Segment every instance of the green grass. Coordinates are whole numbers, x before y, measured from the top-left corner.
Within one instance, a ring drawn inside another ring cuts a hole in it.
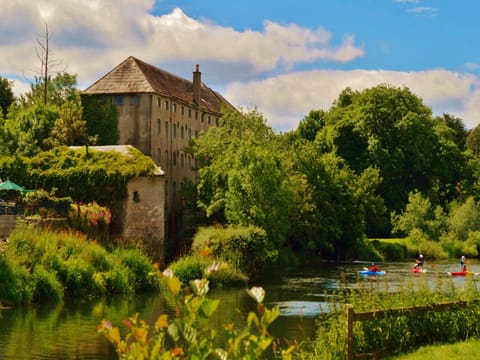
[[[454,359],[471,360],[479,358],[480,346],[480,340],[476,339],[470,339],[470,340],[453,344],[441,345],[435,345],[425,346],[410,354],[403,355],[398,357],[390,358],[397,360],[450,360]]]

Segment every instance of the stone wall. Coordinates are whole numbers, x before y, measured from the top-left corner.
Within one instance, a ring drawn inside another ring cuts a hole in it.
[[[0,215],[0,238],[6,238],[15,227],[16,223],[16,219],[17,215]]]
[[[165,243],[165,221],[164,198],[165,184],[163,172],[154,176],[146,177],[138,177],[130,180],[127,187],[128,196],[124,202],[122,212],[122,232],[121,237],[128,241],[140,240],[144,243],[147,250],[154,260],[164,267],[165,255],[164,251]]]

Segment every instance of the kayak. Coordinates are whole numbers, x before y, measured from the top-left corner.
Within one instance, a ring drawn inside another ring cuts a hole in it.
[[[414,268],[412,268],[412,272],[415,273],[426,273],[427,271],[426,269]]]
[[[373,271],[365,269],[360,271],[360,275],[374,275],[372,276],[379,275],[384,275],[387,273],[384,271]]]
[[[476,276],[479,274],[474,272],[468,271],[457,271],[455,272],[447,272],[448,275],[453,276],[463,276],[472,275]]]

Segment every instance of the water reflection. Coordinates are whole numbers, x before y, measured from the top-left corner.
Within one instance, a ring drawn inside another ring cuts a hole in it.
[[[172,311],[158,294],[126,297],[122,296],[85,301],[70,299],[55,305],[34,306],[1,311],[0,324],[0,358],[5,360],[24,359],[117,359],[112,346],[96,330],[96,326],[106,318],[126,332],[121,321],[139,311],[141,318],[152,324],[161,313]],[[458,270],[458,263],[427,264],[427,274],[412,274],[411,269],[412,263],[394,263],[380,264],[381,269],[386,271],[385,276],[361,278],[358,273],[368,263],[350,263],[348,264],[317,264],[285,273],[273,271],[266,276],[261,284],[266,290],[265,304],[269,307],[277,305],[281,308],[281,315],[271,328],[272,334],[281,339],[308,341],[314,337],[316,318],[320,312],[329,311],[329,303],[326,298],[330,294],[343,288],[356,288],[368,286],[379,291],[399,291],[407,279],[420,285],[426,280],[432,287],[439,278],[448,279],[455,286],[463,286],[466,282],[465,278],[449,278],[446,272]],[[212,325],[220,334],[222,328],[228,323],[238,326],[243,325],[248,312],[255,310],[256,304],[246,293],[245,289],[226,289],[211,292],[210,296],[221,300],[219,308],[212,318]],[[480,272],[480,266],[476,264],[470,266],[471,271]]]

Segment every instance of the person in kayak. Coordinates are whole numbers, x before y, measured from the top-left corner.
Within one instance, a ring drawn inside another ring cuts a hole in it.
[[[376,272],[380,271],[379,267],[373,262],[372,261],[370,268],[368,269],[372,272]]]
[[[417,260],[416,259],[416,263],[420,269],[421,268],[425,265],[424,264],[425,260],[424,259],[423,254],[420,254]]]
[[[460,261],[460,265],[461,271],[465,271],[466,273],[467,269],[466,266],[467,262],[465,256],[462,255]]]

